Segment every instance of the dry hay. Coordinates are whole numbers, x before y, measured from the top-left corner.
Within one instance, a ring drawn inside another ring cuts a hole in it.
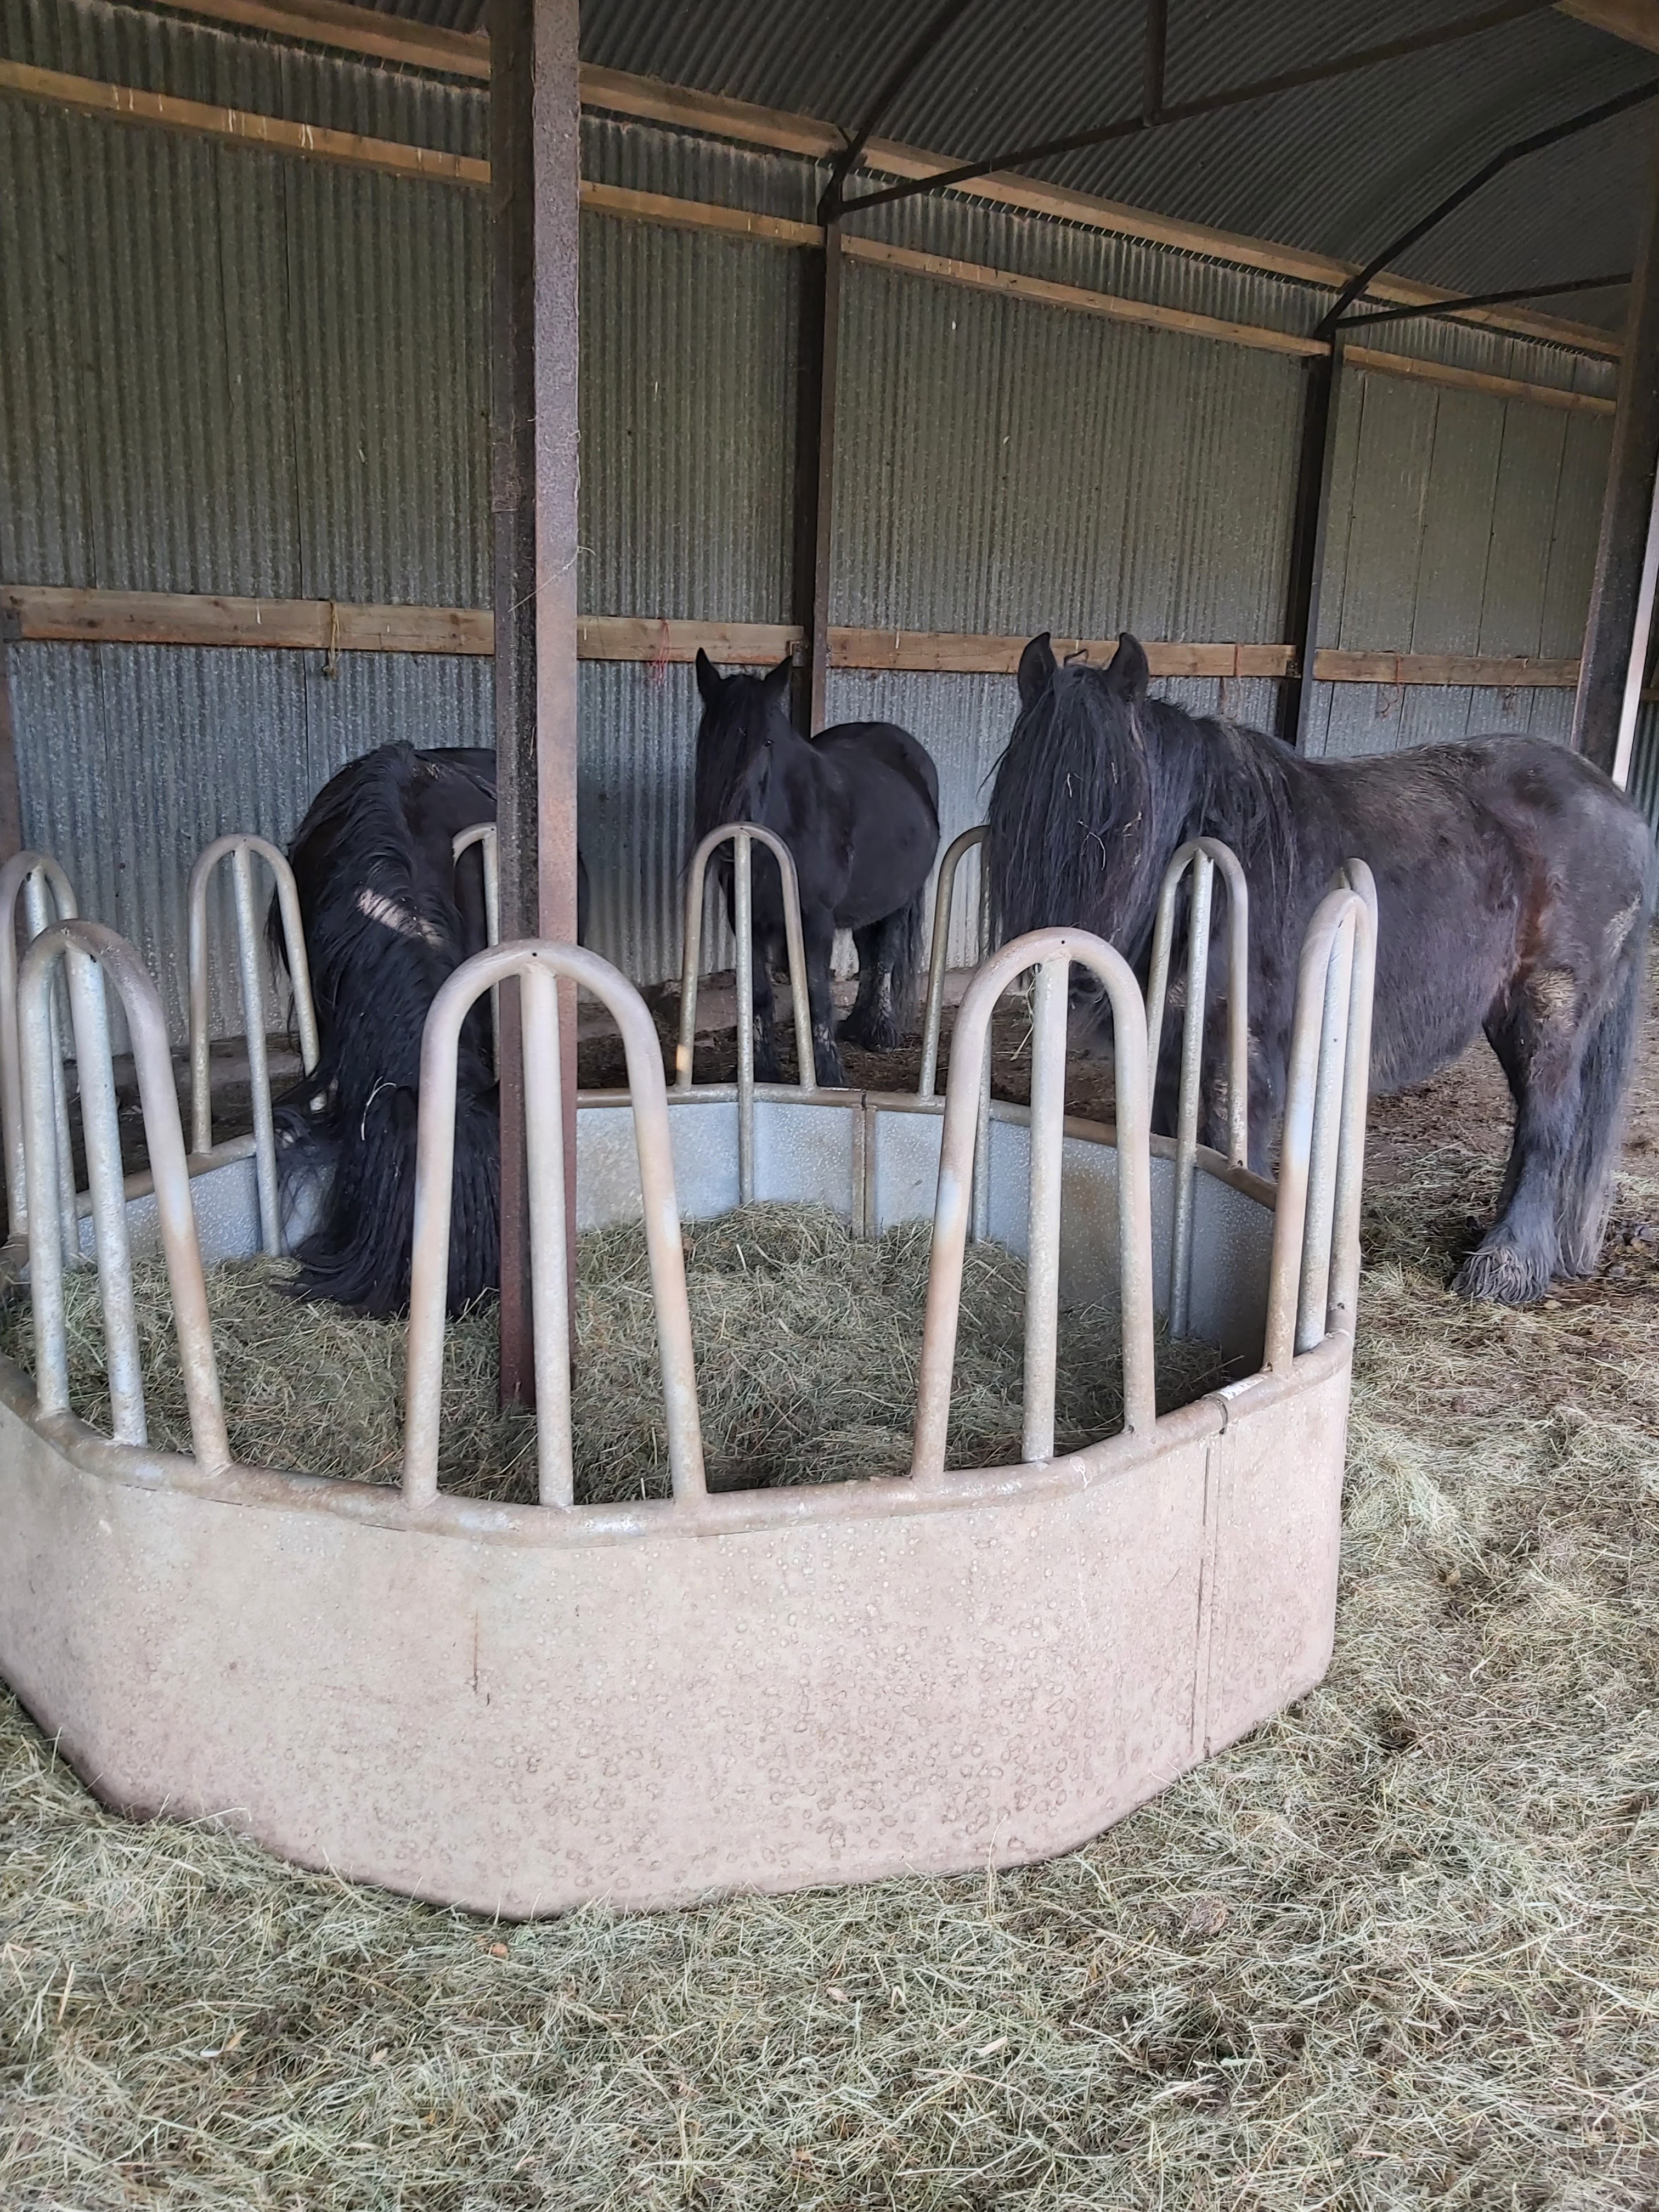
[[[1451,1300],[1447,1233],[1491,1199],[1492,1170],[1446,1152],[1370,1207],[1336,1657],[1321,1689],[1080,1852],[1021,1874],[726,1902],[647,1917],[586,1910],[557,1923],[504,1928],[284,1869],[213,1825],[131,1826],[100,1812],[15,1711],[4,1726],[0,2199],[9,2207],[284,2208],[284,2212],[581,2212],[590,2207],[969,2208],[1249,2207],[1268,2212],[1437,2204],[1607,2212],[1659,2200],[1659,1722],[1656,1718],[1654,1275],[1641,1226],[1659,1218],[1659,1187],[1624,1190],[1620,1277],[1582,1303],[1505,1315]]]
[[[710,1487],[730,1488],[903,1474],[908,1467],[932,1226],[920,1222],[864,1242],[824,1207],[759,1204],[684,1229],[686,1269]],[[207,1285],[231,1447],[240,1462],[330,1476],[394,1482],[400,1473],[406,1329],[285,1295],[289,1266],[260,1260],[211,1270]],[[580,1240],[572,1428],[579,1503],[666,1496],[669,1487],[653,1303],[643,1230],[626,1224]],[[951,1466],[998,1465],[1019,1461],[1025,1268],[1005,1247],[970,1246],[964,1266],[948,1455]],[[443,1487],[499,1500],[536,1498],[534,1419],[498,1409],[498,1320],[493,1301],[447,1331],[440,1469]],[[1096,1306],[1061,1314],[1056,1378],[1056,1441],[1068,1450],[1121,1427],[1121,1344],[1115,1310]],[[146,1410],[153,1443],[188,1451],[190,1430],[165,1269],[159,1260],[135,1267]],[[89,1267],[65,1279],[71,1405],[106,1431],[110,1413],[96,1275]],[[1155,1346],[1161,1410],[1188,1402],[1227,1378],[1221,1353],[1200,1341],[1171,1342],[1160,1328]],[[21,1299],[0,1331],[0,1348],[33,1370],[32,1321]]]

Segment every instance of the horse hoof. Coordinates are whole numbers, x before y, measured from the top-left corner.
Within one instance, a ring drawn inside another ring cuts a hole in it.
[[[816,1084],[822,1088],[848,1088],[848,1080],[840,1054],[832,1048],[827,1051],[820,1048],[815,1057]]]
[[[1548,1271],[1525,1258],[1514,1246],[1500,1245],[1479,1249],[1464,1262],[1453,1280],[1454,1291],[1474,1301],[1516,1306],[1536,1304],[1547,1297],[1551,1283]]]
[[[891,1019],[876,1016],[865,1022],[855,1024],[851,1016],[840,1025],[837,1039],[858,1048],[875,1053],[886,1053],[896,1049],[902,1042],[897,1026]]]

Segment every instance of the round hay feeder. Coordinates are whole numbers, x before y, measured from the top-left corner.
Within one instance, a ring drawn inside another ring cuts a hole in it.
[[[744,1053],[737,1085],[665,1088],[657,1033],[634,988],[597,956],[553,944],[494,945],[450,978],[425,1033],[404,1456],[400,1486],[288,1474],[232,1462],[204,1291],[204,1267],[259,1252],[271,1239],[269,1111],[250,1137],[213,1146],[198,1082],[197,1146],[185,1153],[161,1003],[130,945],[34,893],[21,973],[0,958],[8,1162],[22,1165],[3,1279],[33,1300],[34,1372],[0,1361],[0,1671],[103,1801],[131,1813],[224,1817],[289,1860],[487,1912],[531,1917],[592,1901],[658,1907],[738,1887],[769,1890],[1026,1863],[1079,1844],[1317,1682],[1331,1652],[1355,1294],[1375,913],[1361,867],[1323,902],[1304,948],[1279,1184],[1248,1171],[1237,1116],[1230,1159],[1198,1145],[1199,1020],[1187,1019],[1176,1139],[1149,1138],[1146,1007],[1120,956],[1079,932],[1044,930],[986,959],[959,1009],[945,1097],[910,1097],[812,1088],[756,1085]],[[934,1225],[908,1475],[711,1495],[705,1485],[679,1225],[751,1198],[829,1206],[864,1237],[921,1218]],[[436,1474],[456,1038],[469,1007],[511,975],[522,993],[538,1382],[538,1504],[492,1504],[441,1491]],[[572,1504],[556,977],[600,998],[623,1031],[630,1088],[580,1097],[575,1139],[578,1228],[643,1219],[651,1255],[673,1496],[623,1505]],[[963,1249],[982,1234],[1026,1260],[1024,1435],[1019,1464],[949,1471],[944,1446]],[[1124,1429],[1080,1451],[1054,1454],[1054,1329],[1065,1305],[1115,1301],[1123,1343]],[[166,1255],[195,1449],[166,1453],[147,1443],[131,1281],[133,1255]],[[1097,977],[1114,1012],[1116,1129],[1062,1118],[1067,982],[1074,963]],[[62,1328],[65,1255],[97,1259],[113,1416],[106,1435],[70,1411]],[[1243,1379],[1159,1417],[1152,1392],[1154,1309],[1226,1352]],[[992,1103],[982,1078],[997,998],[1035,970],[1032,1104]],[[101,971],[125,1009],[151,1168],[122,1183]],[[1167,883],[1151,995],[1163,1006],[1177,878],[1191,865],[1193,911],[1206,915],[1213,864],[1229,872],[1235,957],[1246,924],[1231,857],[1206,846],[1180,855]],[[66,1197],[57,978],[66,969],[90,1188]],[[1193,930],[1185,1004],[1202,1006],[1207,930]],[[238,918],[252,927],[248,848],[220,841],[235,866]],[[1243,1005],[1234,1002],[1235,1085],[1243,1071]],[[747,888],[750,832],[737,831],[735,868]],[[40,874],[26,855],[0,898]]]

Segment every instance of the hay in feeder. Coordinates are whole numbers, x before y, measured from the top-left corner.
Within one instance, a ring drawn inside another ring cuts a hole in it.
[[[760,1204],[684,1230],[709,1486],[739,1488],[902,1474],[908,1470],[932,1230],[923,1222],[863,1242],[826,1208]],[[400,1475],[406,1329],[289,1297],[287,1265],[259,1260],[212,1270],[207,1284],[231,1448],[242,1463],[373,1481],[394,1482]],[[643,1231],[629,1224],[591,1234],[580,1241],[573,1428],[578,1501],[609,1502],[669,1494],[653,1301]],[[964,1271],[950,1438],[951,1465],[999,1465],[1019,1460],[1025,1268],[1005,1247],[970,1246]],[[534,1418],[498,1408],[497,1315],[492,1301],[451,1324],[446,1339],[441,1485],[474,1497],[532,1501],[536,1493]],[[1057,1443],[1063,1451],[1115,1433],[1121,1425],[1121,1347],[1115,1309],[1091,1307],[1061,1315],[1057,1381]],[[152,1443],[188,1451],[191,1437],[165,1270],[159,1260],[136,1268],[146,1407]],[[100,1428],[109,1418],[97,1275],[88,1267],[65,1279],[71,1404]],[[1199,1340],[1170,1341],[1160,1328],[1156,1349],[1161,1409],[1185,1403],[1227,1378],[1222,1354]],[[26,1299],[8,1317],[3,1348],[30,1365],[32,1328]]]

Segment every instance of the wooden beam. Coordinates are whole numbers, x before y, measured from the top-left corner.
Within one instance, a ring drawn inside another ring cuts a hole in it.
[[[1457,654],[1430,654],[1321,648],[1315,653],[1315,678],[1318,682],[1371,684],[1387,687],[1417,685],[1505,690],[1573,687],[1577,681],[1578,662],[1573,660]]]
[[[448,152],[193,101],[71,76],[0,59],[0,93],[9,93],[115,120],[162,127],[266,150],[292,154],[410,177],[474,186],[489,185],[489,163]]]
[[[1616,404],[1613,398],[1468,369],[1427,359],[1385,352],[1352,343],[1345,348],[1345,359],[1356,368],[1411,380],[1425,381],[1565,410],[1613,415]]]
[[[580,184],[580,204],[584,210],[623,219],[649,222],[660,226],[710,231],[734,237],[792,248],[811,248],[822,244],[823,230],[817,225],[711,203],[688,201],[659,194],[584,180]]]
[[[189,0],[177,10],[245,29],[260,31],[421,70],[486,81],[491,72],[488,36],[446,30],[335,0]]]
[[[805,633],[800,625],[714,623],[678,619],[590,615],[578,619],[579,655],[587,660],[659,665],[691,663],[701,649],[721,665],[770,667],[787,655],[800,657]]]
[[[303,650],[487,655],[492,652],[492,618],[488,610],[273,599],[222,595],[140,592],[34,586],[0,586],[0,607],[14,611],[24,641],[178,645]]]
[[[796,155],[811,160],[828,159],[840,151],[845,142],[838,128],[805,117],[617,71],[583,66],[580,81],[583,106]]]
[[[1299,356],[1326,352],[1322,342],[1292,333],[1229,321],[1152,302],[1141,301],[861,237],[849,236],[843,242],[848,259],[977,289],[1158,329]]]
[[[832,665],[839,668],[936,672],[1014,674],[1030,633],[1005,635],[880,630],[836,626],[830,633]],[[1145,642],[1152,673],[1158,677],[1282,677],[1290,661],[1290,647],[1278,645]],[[1116,638],[1077,639],[1055,636],[1050,641],[1057,658],[1080,655],[1101,665],[1109,661],[1116,649]]]
[[[1556,0],[1560,12],[1650,52],[1659,53],[1659,0]]]
[[[167,645],[236,648],[489,654],[493,651],[494,618],[488,609],[398,606],[15,585],[0,587],[0,624],[9,621],[21,641]],[[806,633],[800,624],[713,623],[678,618],[589,615],[576,619],[577,654],[580,659],[646,665],[690,663],[701,648],[722,666],[770,667],[789,654],[804,662]],[[1321,648],[1314,672],[1320,682],[1516,688],[1571,687],[1578,680],[1577,660]],[[830,631],[830,665],[845,670],[1013,674],[1028,636],[888,630],[834,625]],[[1288,643],[1145,641],[1152,673],[1161,678],[1280,678],[1290,672],[1295,651]],[[1116,639],[1054,637],[1055,654],[1080,653],[1099,665],[1110,659]]]
[[[488,609],[398,606],[15,585],[0,587],[0,623],[10,621],[20,641],[243,648],[488,655],[493,651],[494,618]],[[806,631],[801,624],[716,623],[665,617],[588,615],[576,618],[576,647],[580,659],[645,665],[687,665],[701,649],[722,666],[770,667],[787,655],[805,661]],[[1517,688],[1570,687],[1578,680],[1577,660],[1321,648],[1315,673],[1322,682]],[[1013,674],[1028,636],[888,630],[834,625],[830,631],[830,666],[846,670]],[[1287,675],[1296,656],[1288,643],[1145,641],[1152,673],[1161,678],[1279,678]],[[1115,638],[1055,638],[1055,654],[1079,653],[1098,664],[1110,660]]]

